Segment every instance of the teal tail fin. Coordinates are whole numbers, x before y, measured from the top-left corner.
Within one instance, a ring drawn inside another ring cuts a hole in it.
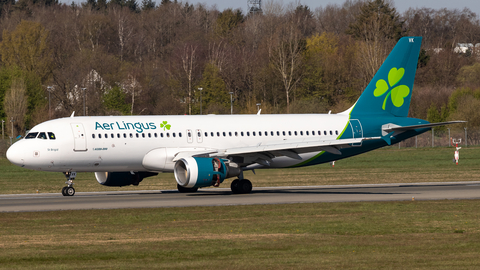
[[[414,81],[422,37],[403,37],[398,42],[387,58],[368,85],[354,106],[351,112],[351,116],[360,115],[369,115],[373,114],[378,115],[385,114],[390,116],[407,117],[409,109]]]

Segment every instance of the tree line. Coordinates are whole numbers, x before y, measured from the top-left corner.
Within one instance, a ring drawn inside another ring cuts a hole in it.
[[[47,119],[69,116],[75,110],[77,115],[96,115],[195,114],[216,114],[230,113],[230,97],[233,101],[234,113],[256,113],[257,103],[261,103],[262,113],[307,113],[340,112],[354,103],[398,40],[405,35],[423,36],[423,40],[410,112],[411,116],[436,121],[458,118],[469,121],[468,125],[480,126],[480,117],[475,115],[480,102],[480,74],[479,51],[471,49],[464,53],[454,52],[457,43],[480,43],[480,24],[477,14],[467,9],[460,10],[417,8],[399,14],[390,0],[347,0],[342,4],[332,4],[312,10],[307,6],[296,3],[283,4],[271,0],[264,3],[262,12],[249,13],[228,9],[222,11],[200,4],[195,5],[180,1],[163,0],[157,5],[151,0],[143,0],[140,4],[134,0],[89,0],[80,4],[61,4],[56,0],[2,0],[0,4],[0,28],[2,32],[0,46],[0,119],[13,120],[15,136]]]

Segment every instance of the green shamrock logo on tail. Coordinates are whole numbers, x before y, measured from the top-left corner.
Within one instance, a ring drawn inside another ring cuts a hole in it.
[[[377,97],[384,95],[388,90],[388,92],[383,103],[382,109],[385,110],[386,101],[390,95],[393,106],[400,107],[404,104],[404,98],[408,96],[410,92],[409,86],[404,85],[400,85],[394,88],[393,87],[403,78],[405,72],[404,68],[398,69],[394,67],[389,71],[388,78],[388,85],[385,80],[381,79],[376,82],[376,88],[374,91],[374,96]],[[390,88],[392,88],[389,92]]]
[[[160,128],[163,128],[164,132],[166,130],[164,129],[170,130],[171,126],[167,121],[163,121],[160,125]]]

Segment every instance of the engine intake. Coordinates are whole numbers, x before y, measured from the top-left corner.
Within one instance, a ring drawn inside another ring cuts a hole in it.
[[[182,158],[175,163],[174,170],[175,177],[178,184],[183,187],[190,188],[195,188],[213,186],[218,186],[227,178],[239,175],[241,171],[238,167],[234,167],[226,163],[221,159],[215,158],[193,157],[186,158]]]
[[[137,186],[144,178],[156,175],[159,173],[145,172],[133,172],[133,174],[130,172],[95,172],[95,176],[98,182],[103,185],[108,186],[117,186],[119,187],[124,186],[133,185]]]

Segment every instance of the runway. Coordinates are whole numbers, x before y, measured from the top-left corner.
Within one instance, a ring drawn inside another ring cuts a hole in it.
[[[0,212],[56,211],[61,210],[104,209],[179,207],[269,204],[298,203],[345,202],[376,201],[436,200],[471,199],[480,199],[480,181],[472,182],[424,183],[362,185],[301,186],[289,187],[257,187],[249,194],[233,194],[228,188],[215,188],[201,189],[195,193],[180,193],[175,190],[153,191],[78,192],[72,197],[64,197],[60,193],[38,194],[0,195]]]

